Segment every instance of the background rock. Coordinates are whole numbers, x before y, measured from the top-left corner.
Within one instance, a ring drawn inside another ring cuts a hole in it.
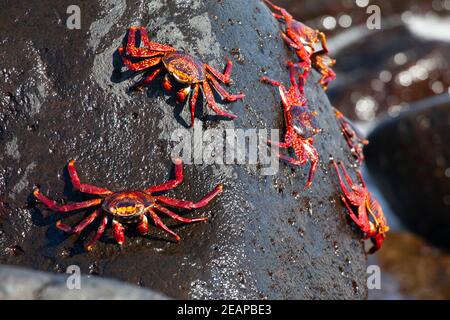
[[[132,1],[108,0],[80,4],[82,19],[82,30],[69,30],[65,27],[66,11],[71,1],[47,1],[34,5],[7,1],[8,10],[0,10],[0,26],[2,43],[0,88],[1,92],[0,139],[3,152],[0,161],[0,188],[3,203],[0,231],[0,262],[49,271],[64,272],[68,265],[78,264],[83,272],[115,278],[162,292],[173,298],[304,299],[308,298],[357,299],[367,297],[365,257],[359,234],[348,224],[345,211],[338,200],[339,191],[335,176],[328,169],[329,156],[349,161],[353,159],[340,133],[328,100],[317,84],[318,75],[313,73],[306,89],[311,108],[319,112],[318,122],[323,131],[314,143],[322,157],[311,191],[303,191],[308,169],[280,164],[280,170],[275,176],[262,176],[255,166],[185,165],[185,183],[169,194],[179,198],[198,199],[221,181],[225,187],[223,194],[208,207],[196,211],[194,215],[210,215],[210,222],[176,227],[183,240],[178,244],[171,242],[164,232],[151,228],[151,236],[141,237],[130,230],[122,249],[113,242],[109,230],[92,253],[83,252],[82,242],[87,233],[78,240],[55,229],[56,215],[36,208],[30,195],[35,182],[54,198],[78,202],[84,196],[73,192],[64,167],[70,158],[75,158],[82,180],[117,190],[143,188],[169,179],[170,134],[176,129],[184,127],[188,112],[174,103],[174,95],[164,93],[158,80],[144,93],[128,93],[127,89],[134,81],[128,72],[122,73],[116,51],[130,25],[141,24],[148,27],[152,39],[188,50],[218,69],[223,69],[225,56],[232,56],[234,63],[232,92],[246,92],[245,100],[223,106],[240,117],[234,121],[212,121],[211,117],[203,117],[202,128],[281,128],[282,118],[279,95],[273,87],[260,84],[259,79],[263,74],[287,82],[288,78],[284,63],[289,52],[280,37],[277,23],[260,1]],[[69,222],[77,222],[84,213],[70,215]]]
[[[450,112],[447,104],[420,109],[405,113],[397,119],[392,119],[379,125],[369,137],[370,143],[365,150],[367,158],[367,166],[394,211],[409,228],[436,244],[448,248],[450,247],[450,141],[448,131],[450,124]]]
[[[80,300],[91,299],[124,300],[157,300],[168,299],[164,295],[120,282],[116,280],[104,279],[97,277],[89,276],[91,277],[83,276],[80,279],[80,288],[69,290],[67,286],[67,280],[70,275],[58,275],[42,272],[29,270],[21,268],[5,266],[0,266],[0,300],[4,300],[8,299],[15,300],[22,299],[26,300],[35,299],[63,300],[68,299],[75,299]]]
[[[431,98],[449,103],[450,97],[447,93],[450,83],[449,60],[450,38],[448,28],[450,17],[450,7],[446,1],[411,0],[388,2],[382,0],[358,1],[315,0],[276,0],[274,2],[286,8],[297,18],[305,22],[310,26],[326,32],[331,56],[338,61],[333,69],[337,74],[337,79],[330,84],[328,95],[332,104],[366,130],[373,127],[375,121],[386,115],[394,117],[403,111],[413,108],[415,104]],[[367,23],[373,12],[366,12],[375,5],[380,9],[380,29],[368,29]]]
[[[369,290],[369,299],[423,299],[427,300],[434,299],[450,299],[450,256],[448,251],[439,249],[431,245],[418,236],[406,231],[407,232],[391,232],[385,242],[383,249],[368,259],[368,263],[379,265],[382,269],[381,290]]]

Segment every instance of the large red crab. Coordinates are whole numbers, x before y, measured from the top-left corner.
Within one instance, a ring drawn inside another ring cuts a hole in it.
[[[283,143],[277,143],[278,147],[286,149],[292,147],[297,158],[293,158],[282,154],[277,155],[282,159],[295,165],[302,166],[310,159],[311,165],[307,182],[305,188],[310,188],[318,164],[319,158],[318,152],[313,145],[314,135],[321,131],[317,126],[316,117],[316,112],[311,111],[306,104],[306,99],[301,93],[294,77],[291,76],[291,86],[288,91],[281,82],[264,77],[261,78],[262,81],[278,87],[282,102],[284,113],[285,124],[286,128]],[[269,140],[269,144],[273,143]]]
[[[267,0],[263,0],[273,11],[278,11],[271,14],[280,21],[284,30],[281,34],[286,43],[295,50],[296,54],[300,61],[297,65],[303,69],[303,73],[299,77],[302,84],[307,78],[312,66],[321,73],[320,83],[325,90],[327,89],[329,82],[335,79],[336,75],[331,67],[337,62],[328,56],[328,50],[324,33],[313,29],[294,19],[290,13],[285,9],[274,4]],[[316,47],[320,43],[321,47],[318,51]]]
[[[338,110],[334,107],[334,111],[340,125],[343,134],[349,147],[351,148],[352,153],[357,160],[358,164],[361,165],[364,160],[363,146],[370,142],[366,139],[362,138],[362,137],[358,130],[353,126],[351,121],[346,117]]]
[[[132,71],[149,71],[142,81],[132,87],[136,89],[141,89],[143,85],[148,84],[154,80],[161,72],[166,71],[163,86],[168,91],[172,90],[171,77],[185,86],[177,92],[177,101],[181,103],[185,102],[191,92],[190,101],[191,123],[192,126],[194,121],[195,107],[199,90],[201,88],[208,104],[213,111],[218,115],[230,118],[236,118],[236,116],[221,109],[216,103],[211,86],[211,84],[226,101],[235,101],[244,98],[245,94],[231,94],[224,89],[219,83],[229,84],[231,80],[232,63],[229,59],[223,74],[207,64],[203,63],[197,58],[186,53],[180,52],[170,46],[150,41],[148,35],[147,30],[143,27],[138,27],[134,26],[129,28],[128,33],[128,40],[125,48],[121,47],[117,50],[122,58],[123,63]],[[141,46],[136,47],[136,32],[140,31]],[[150,71],[149,69],[156,66],[156,68]]]
[[[118,244],[122,244],[125,240],[123,224],[137,223],[137,231],[142,234],[148,234],[148,216],[153,220],[154,224],[172,235],[179,241],[180,237],[166,226],[158,216],[156,211],[166,214],[173,219],[181,222],[188,223],[207,220],[207,217],[191,218],[182,217],[166,208],[165,206],[190,210],[205,206],[222,191],[222,184],[217,185],[215,189],[197,203],[152,194],[157,192],[169,190],[179,185],[183,181],[182,163],[180,159],[175,159],[175,179],[162,184],[150,187],[144,190],[114,192],[107,189],[81,183],[74,166],[74,160],[69,161],[68,170],[71,181],[75,189],[81,192],[98,196],[99,198],[61,205],[41,194],[37,187],[33,192],[35,197],[52,211],[64,213],[91,207],[99,207],[74,227],[68,225],[59,220],[56,224],[57,228],[66,232],[79,234],[98,217],[102,220],[94,237],[86,246],[86,250],[91,250],[96,242],[103,234],[109,219],[111,218],[114,231],[114,237]]]
[[[361,172],[357,169],[357,174],[360,181],[361,185],[353,183],[352,179],[348,174],[343,163],[339,162],[344,178],[343,180],[338,166],[334,160],[330,161],[334,167],[337,174],[342,191],[341,199],[344,204],[345,205],[350,217],[363,233],[364,235],[364,239],[370,239],[374,245],[369,251],[369,253],[373,253],[380,249],[389,229],[385,216],[379,203],[368,190],[363,179]],[[348,189],[344,179],[347,183],[350,189]]]

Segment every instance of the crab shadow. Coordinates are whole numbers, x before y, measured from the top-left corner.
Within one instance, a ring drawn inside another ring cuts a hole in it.
[[[165,74],[165,72],[159,75],[150,83],[138,89],[139,83],[155,68],[147,69],[142,71],[136,72],[130,70],[122,71],[125,66],[119,53],[116,49],[112,56],[112,64],[113,70],[110,79],[111,83],[119,83],[133,79],[139,74],[142,78],[136,81],[126,92],[130,95],[137,94],[141,91],[145,90],[148,98],[153,98],[167,96],[166,103],[173,107],[173,113],[174,117],[179,124],[186,128],[190,128],[191,124],[184,119],[188,117],[190,123],[189,101],[192,95],[189,95],[184,103],[178,103],[174,93],[183,88],[183,85],[178,82],[171,76],[171,82],[173,86],[173,91],[164,96],[165,90],[162,85],[162,80]],[[200,88],[199,97],[195,106],[195,113],[196,117],[203,121],[210,121],[233,120],[226,117],[207,113],[206,114],[207,105],[204,101],[204,94]],[[214,89],[214,98],[218,101],[222,101],[220,96]],[[127,40],[127,35],[122,42],[122,46],[126,46]],[[183,116],[182,115],[184,109],[186,109]]]

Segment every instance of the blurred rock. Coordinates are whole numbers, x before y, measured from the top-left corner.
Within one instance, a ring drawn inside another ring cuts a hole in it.
[[[338,77],[334,87],[330,87],[330,97],[335,105],[351,119],[367,122],[382,118],[387,115],[393,117],[397,116],[400,112],[413,108],[415,104],[429,97],[441,94],[445,94],[450,85],[450,75],[448,62],[450,58],[449,43],[424,39],[411,32],[407,25],[402,25],[400,21],[391,21],[390,26],[376,32],[361,33],[362,38],[358,41],[350,42],[347,47],[343,47],[336,56],[337,62],[335,67]],[[330,43],[331,49],[335,42],[331,39]]]
[[[450,257],[449,253],[432,246],[421,238],[411,233],[405,232],[391,232],[387,238],[382,249],[375,255],[370,257],[368,263],[379,265],[382,271],[381,290],[369,290],[369,299],[424,299],[428,300],[441,299],[450,299]]]
[[[102,279],[98,277],[89,277],[83,276],[79,279],[80,289],[69,289],[67,285],[69,274],[65,275],[60,275],[7,266],[0,266],[0,300],[97,300],[164,300],[168,299],[164,295],[110,279]]]
[[[416,102],[428,97],[445,93],[450,86],[450,40],[448,36],[449,8],[441,1],[418,0],[394,1],[373,0],[360,2],[362,6],[351,0],[319,0],[315,1],[301,0],[274,0],[275,3],[288,9],[296,19],[305,22],[310,26],[324,31],[327,37],[330,55],[338,61],[333,68],[337,75],[337,79],[331,83],[328,94],[333,105],[343,112],[350,119],[368,122],[386,115],[395,116],[412,106]],[[371,14],[367,13],[368,7],[374,5],[379,6],[381,13],[381,29],[369,29],[366,22]],[[325,28],[325,17],[329,23]]]
[[[115,190],[140,189],[169,179],[171,141],[172,131],[185,127],[184,119],[189,119],[188,111],[175,103],[174,95],[165,93],[158,78],[145,93],[128,93],[127,89],[138,79],[130,79],[130,72],[119,72],[121,65],[116,52],[131,24],[146,25],[153,40],[187,50],[218,69],[224,68],[224,58],[231,55],[234,61],[232,92],[246,92],[245,102],[229,103],[223,106],[240,117],[234,121],[216,121],[210,116],[200,116],[203,128],[279,128],[283,125],[279,94],[273,87],[261,84],[259,79],[263,74],[287,82],[288,75],[284,64],[289,53],[280,36],[278,25],[262,2],[222,1],[126,1],[114,0],[79,4],[82,12],[82,30],[68,30],[65,25],[66,9],[73,2],[47,0],[34,5],[6,1],[10,10],[0,11],[0,27],[2,38],[0,90],[0,139],[3,150],[0,160],[0,193],[5,195],[0,231],[0,262],[42,270],[64,272],[68,265],[78,265],[83,273],[111,277],[158,291],[175,298],[298,299],[314,298],[343,299],[359,299],[367,296],[365,258],[359,235],[351,228],[345,211],[338,200],[339,187],[328,166],[328,157],[352,160],[325,94],[316,84],[319,77],[315,72],[306,88],[310,106],[319,113],[318,122],[323,131],[315,141],[321,160],[311,191],[303,191],[308,169],[282,164],[276,176],[262,176],[255,166],[185,165],[185,182],[169,195],[180,198],[197,200],[221,181],[225,191],[210,205],[192,214],[212,217],[207,223],[174,226],[173,220],[167,222],[183,237],[180,243],[172,243],[164,232],[151,227],[151,236],[142,237],[130,230],[122,247],[112,242],[110,228],[92,252],[86,253],[81,245],[90,232],[82,233],[80,240],[54,228],[58,215],[36,209],[30,195],[35,182],[55,199],[78,201],[86,198],[73,191],[64,167],[70,158],[76,158],[81,180]],[[68,215],[69,223],[79,221],[85,212]]]
[[[407,227],[434,243],[450,249],[450,138],[449,134],[450,120],[450,110],[447,104],[403,113],[400,117],[386,121],[379,125],[369,137],[370,143],[365,150],[367,166],[371,174],[393,209]]]

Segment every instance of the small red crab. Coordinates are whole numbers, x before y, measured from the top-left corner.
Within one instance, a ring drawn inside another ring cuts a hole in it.
[[[37,187],[33,192],[35,197],[52,211],[65,213],[90,207],[101,206],[74,227],[65,224],[59,220],[56,224],[57,228],[66,232],[79,234],[97,218],[101,218],[101,222],[95,235],[91,241],[87,244],[86,249],[91,250],[96,242],[104,233],[109,217],[112,218],[112,226],[114,230],[114,238],[120,246],[125,240],[123,223],[126,224],[133,223],[137,224],[137,231],[142,234],[148,234],[148,222],[147,215],[151,218],[156,226],[161,228],[172,235],[179,241],[180,237],[166,226],[154,211],[158,211],[167,215],[173,219],[181,222],[188,223],[207,220],[207,217],[193,218],[185,218],[178,215],[163,206],[163,205],[190,210],[205,206],[222,191],[222,184],[217,185],[215,189],[198,202],[194,203],[189,201],[180,200],[162,196],[153,195],[153,193],[172,189],[180,184],[183,180],[182,163],[180,159],[175,159],[175,179],[162,184],[150,187],[144,190],[113,192],[107,189],[101,188],[91,185],[81,183],[74,166],[74,160],[71,160],[68,165],[68,170],[71,181],[75,189],[81,192],[99,196],[99,198],[80,202],[61,205],[41,194]]]
[[[303,82],[307,79],[312,66],[318,70],[322,76],[320,82],[325,91],[327,89],[329,82],[335,79],[336,75],[331,68],[335,63],[336,61],[328,56],[328,50],[324,33],[313,29],[294,19],[290,13],[285,9],[275,5],[268,0],[263,0],[271,9],[279,12],[271,14],[283,24],[284,29],[281,33],[283,38],[287,44],[295,50],[297,56],[301,62],[295,65],[303,68],[303,74],[299,76]],[[315,50],[320,41],[321,50]]]
[[[231,81],[230,79],[232,68],[232,62],[228,60],[224,73],[219,72],[207,64],[205,64],[195,57],[186,53],[180,52],[170,46],[149,41],[147,30],[143,27],[130,27],[128,31],[128,40],[125,48],[121,47],[117,50],[122,58],[123,63],[131,70],[136,72],[150,69],[151,67],[158,66],[147,74],[143,80],[131,88],[140,89],[146,84],[150,83],[165,69],[166,73],[163,84],[164,88],[169,91],[173,89],[169,75],[173,77],[176,81],[186,86],[177,92],[177,101],[181,103],[185,102],[191,92],[190,101],[191,125],[193,125],[194,119],[195,107],[199,89],[201,88],[209,106],[217,115],[232,118],[236,118],[236,116],[221,109],[216,103],[210,83],[226,101],[235,101],[244,98],[245,94],[240,94],[234,95],[229,93],[220,85],[218,81],[228,85]],[[136,31],[140,30],[141,47],[136,47]],[[130,59],[137,60],[135,63]]]
[[[344,203],[351,218],[364,234],[364,240],[369,239],[370,238],[374,246],[369,251],[369,253],[373,253],[380,249],[388,231],[387,221],[380,205],[368,190],[363,179],[361,172],[357,169],[357,174],[361,184],[354,184],[347,172],[343,163],[338,163],[341,167],[345,180],[350,188],[349,190],[340,173],[339,168],[335,161],[331,161],[336,171],[343,194],[341,197],[342,202]],[[370,220],[369,214],[372,218]]]
[[[343,134],[349,147],[351,148],[352,153],[355,157],[360,166],[364,160],[363,146],[368,144],[370,142],[366,139],[362,138],[358,130],[353,126],[351,121],[346,117],[338,110],[334,107],[334,111],[340,125]]]
[[[322,76],[319,82],[323,89],[327,91],[328,85],[328,84],[332,81],[336,79],[336,73],[332,70],[332,66],[334,66],[336,62],[336,60],[331,58],[327,55],[325,54],[314,54],[313,58],[312,59],[312,66],[321,73]]]
[[[309,158],[311,165],[307,182],[305,188],[309,188],[311,186],[314,174],[317,168],[319,157],[318,153],[313,144],[313,136],[321,131],[317,126],[316,118],[317,113],[310,110],[306,105],[306,99],[301,93],[294,77],[291,76],[291,86],[288,92],[283,84],[279,82],[262,76],[261,81],[278,87],[283,106],[286,131],[284,137],[285,143],[277,143],[278,147],[283,148],[287,148],[292,147],[297,158],[293,158],[282,154],[277,155],[282,159],[297,166],[303,166]],[[268,141],[269,145],[273,142]]]

